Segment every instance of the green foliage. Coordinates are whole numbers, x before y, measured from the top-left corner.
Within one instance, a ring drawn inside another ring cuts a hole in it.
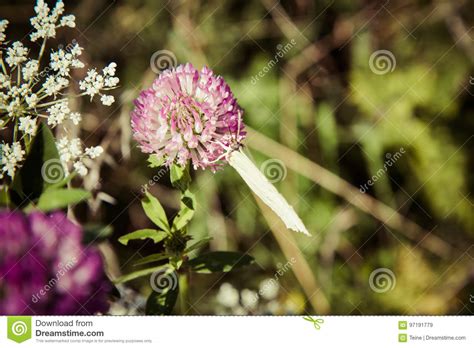
[[[2,187],[2,197],[0,201],[0,205],[8,205],[12,204],[27,211],[37,209],[44,212],[48,212],[66,208],[71,205],[74,205],[86,200],[91,197],[91,193],[83,189],[65,188],[74,177],[74,174],[65,176],[56,146],[55,139],[51,131],[45,124],[41,123],[38,127],[37,132],[28,150],[27,156],[22,167],[18,170],[10,187]]]
[[[128,244],[130,240],[140,240],[149,239],[153,240],[154,244],[160,242],[165,239],[168,235],[167,233],[162,231],[151,229],[141,229],[125,235],[119,238],[119,242],[124,245]]]
[[[176,303],[179,293],[179,284],[175,284],[177,285],[166,290],[161,292],[152,292],[148,298],[146,304],[146,315],[170,315]]]
[[[113,231],[112,226],[93,223],[89,223],[82,226],[84,232],[83,243],[88,244],[105,240],[112,235]]]
[[[195,196],[187,189],[183,194],[181,200],[181,206],[180,210],[174,219],[172,228],[175,230],[182,230],[190,221],[193,218],[195,210],[196,202]]]
[[[187,253],[198,249],[208,244],[211,239],[212,241],[212,237],[208,237],[202,239],[186,248],[185,251]]]
[[[11,200],[18,206],[24,206],[30,202],[37,200],[40,196],[48,187],[52,185],[50,182],[44,180],[44,166],[46,162],[50,161],[59,163],[59,155],[56,146],[54,137],[50,130],[43,122],[38,127],[37,133],[31,145],[28,155],[21,168],[15,175],[14,181],[11,186]],[[63,171],[58,171],[59,181],[65,177]]]
[[[193,272],[200,273],[229,272],[238,268],[252,264],[254,260],[251,256],[244,254],[236,252],[212,252],[205,254],[201,255],[193,259],[189,260],[188,265]]]
[[[157,252],[143,257],[133,264],[139,266],[156,263],[160,263],[160,265],[132,272],[116,279],[115,282],[119,283],[126,282],[164,270],[173,274],[173,278],[179,270],[185,273],[189,271],[199,273],[228,272],[253,263],[253,258],[248,255],[235,252],[211,252],[189,260],[189,253],[196,251],[207,244],[213,238],[205,237],[188,246],[188,242],[193,238],[188,234],[188,226],[195,214],[196,206],[196,197],[189,189],[190,179],[189,168],[176,165],[171,165],[170,179],[173,186],[181,191],[180,207],[174,218],[170,229],[167,216],[159,200],[146,191],[141,203],[145,213],[150,220],[162,230],[148,229],[138,230],[120,237],[119,242],[124,245],[128,245],[131,240],[142,240],[151,239],[155,244],[163,242],[164,251]],[[166,288],[161,291],[152,291],[147,300],[146,309],[146,314],[153,315],[164,315],[172,312],[180,293],[180,286]],[[162,165],[151,155],[149,161],[151,167],[156,167]],[[182,291],[187,291],[187,286]],[[186,280],[182,284],[188,284]],[[184,302],[185,296],[181,296]]]
[[[472,266],[457,259],[471,244],[474,222],[472,211],[472,140],[474,87],[468,83],[473,70],[468,2],[445,2],[445,16],[433,12],[433,3],[415,1],[404,7],[395,1],[385,5],[349,1],[314,3],[281,2],[271,12],[287,15],[282,23],[278,16],[268,15],[263,2],[231,0],[222,4],[214,0],[201,4],[186,2],[174,7],[174,13],[189,20],[190,27],[200,26],[191,39],[181,23],[163,11],[152,21],[156,6],[153,1],[138,4],[129,0],[122,4],[120,15],[109,20],[124,37],[131,37],[139,30],[141,17],[152,22],[140,34],[143,40],[133,40],[127,45],[137,54],[125,57],[124,83],[133,87],[142,80],[154,47],[165,47],[175,54],[179,63],[192,62],[197,68],[207,64],[226,79],[244,111],[245,124],[329,170],[357,188],[383,167],[387,153],[394,153],[402,147],[407,151],[366,193],[422,227],[419,239],[407,239],[408,230],[397,231],[355,208],[344,199],[299,174],[298,170],[288,169],[288,177],[277,184],[310,229],[318,232],[310,243],[296,238],[321,289],[328,298],[332,314],[414,313],[435,314],[458,313],[467,299],[456,297],[453,289],[469,282]],[[164,241],[152,246],[156,265],[175,262],[184,273],[187,263],[178,257],[205,253],[207,236],[214,236],[210,250],[250,250],[262,268],[243,279],[242,274],[255,271],[251,267],[226,276],[233,285],[256,290],[260,281],[273,276],[279,264],[287,262],[278,245],[267,229],[267,223],[248,197],[249,192],[231,167],[213,174],[208,171],[193,171],[193,192],[199,205],[183,231],[193,238],[180,255],[168,255]],[[371,271],[380,267],[392,268],[397,277],[397,288],[384,294],[373,293],[367,284]],[[133,175],[122,174],[124,185],[115,189],[115,197],[151,177],[137,153],[129,164]],[[379,76],[369,68],[370,55],[382,49],[391,51],[397,60],[394,70]],[[170,226],[176,225],[182,205],[178,207],[167,182],[159,182],[160,200],[166,208]],[[440,238],[453,248],[447,256],[438,257],[422,247],[431,237]],[[293,37],[298,43],[272,67],[264,70],[275,56],[277,45],[287,43]],[[198,297],[210,287],[211,276],[193,276],[192,287]],[[302,289],[291,271],[280,280],[283,287],[302,296]],[[183,168],[170,168],[175,188],[184,193],[189,186],[176,187]],[[261,165],[274,149],[261,148],[263,154],[252,152],[255,162]],[[212,300],[200,302],[197,311],[205,313],[216,313]],[[164,162],[150,155],[150,167],[161,167]],[[103,38],[109,39],[103,28],[90,28]],[[184,243],[180,235],[173,244],[181,248]],[[454,278],[444,284],[446,270]],[[276,300],[284,308],[286,294]],[[137,250],[130,245],[123,258]],[[114,207],[106,207],[110,215],[118,213]],[[313,311],[306,300],[305,312]],[[257,80],[253,79],[260,72],[266,73]]]
[[[39,198],[36,208],[44,212],[47,212],[59,209],[65,208],[71,204],[76,204],[87,199],[91,196],[90,192],[80,189],[55,189],[45,191]]]
[[[457,206],[454,212],[466,226],[471,226],[474,222],[473,215],[467,213],[468,202],[462,198],[462,192],[466,192],[467,187],[466,176],[456,174],[464,171],[467,159],[460,149],[460,144],[434,122],[451,117],[456,110],[453,106],[452,100],[459,94],[458,87],[463,78],[468,75],[468,68],[458,52],[454,50],[441,51],[444,58],[436,63],[436,70],[433,70],[433,65],[422,60],[411,61],[410,51],[396,50],[397,66],[394,71],[384,75],[379,75],[371,73],[367,63],[369,53],[373,51],[368,45],[368,35],[361,35],[355,42],[353,60],[358,69],[354,69],[351,74],[352,99],[363,115],[352,127],[358,138],[362,139],[362,144],[370,159],[383,157],[383,153],[391,149],[405,147],[409,153],[405,159],[418,182],[412,186],[421,187],[423,196],[436,214],[441,218],[452,211],[452,207]],[[388,179],[384,178],[377,182],[376,189],[386,202],[391,194]],[[382,163],[374,163],[369,171],[373,173]],[[434,116],[425,118],[425,114],[429,114],[431,110],[436,110]],[[437,69],[446,73],[436,73]],[[431,51],[422,54],[432,55]],[[416,113],[423,113],[421,118]],[[411,64],[403,64],[405,60]]]
[[[156,198],[152,196],[149,192],[145,192],[145,196],[142,200],[142,205],[143,209],[150,220],[157,226],[164,231],[169,232],[170,230],[167,217],[165,212],[162,206]]]
[[[168,259],[171,257],[166,253],[155,253],[142,258],[139,261],[135,262],[135,266],[152,263]]]
[[[177,188],[182,191],[180,192],[185,192],[188,188],[191,181],[190,173],[189,172],[189,166],[181,166],[176,164],[172,164],[174,165],[171,165],[170,173],[170,177],[172,185],[176,188]]]
[[[115,283],[124,283],[135,279],[138,278],[149,275],[157,271],[163,267],[161,266],[157,266],[149,268],[148,268],[133,272],[123,276],[119,277],[114,280]]]
[[[153,154],[148,157],[148,166],[152,168],[162,167],[161,166],[165,163],[164,158],[157,158],[159,157],[155,154]]]

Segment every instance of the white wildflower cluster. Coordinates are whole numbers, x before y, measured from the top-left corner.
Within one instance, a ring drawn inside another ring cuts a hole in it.
[[[117,65],[112,62],[100,71],[93,68],[85,72],[83,80],[78,83],[78,94],[68,94],[65,89],[72,86],[71,74],[73,69],[82,69],[86,66],[80,59],[84,49],[74,40],[67,46],[52,50],[49,54],[45,53],[47,39],[54,38],[58,29],[62,27],[75,27],[75,17],[71,15],[64,15],[64,2],[59,0],[51,10],[45,1],[37,0],[35,8],[36,15],[30,19],[33,29],[30,39],[33,43],[38,41],[42,44],[36,57],[29,57],[32,53],[26,45],[19,41],[12,42],[5,48],[6,37],[5,32],[9,23],[6,19],[0,21],[0,132],[9,130],[7,134],[14,134],[13,142],[9,144],[4,140],[0,145],[0,179],[6,175],[12,178],[27,154],[32,140],[36,133],[39,123],[44,121],[50,128],[62,127],[66,130],[73,125],[78,126],[82,119],[81,114],[70,107],[69,100],[76,97],[89,96],[91,101],[97,95],[103,105],[111,106],[115,98],[107,92],[117,87],[119,80],[115,75]],[[62,138],[57,143],[65,169],[75,171],[82,175],[87,175],[86,163],[100,155],[104,151],[99,146],[83,149],[79,138],[70,139]],[[49,62],[41,61],[45,56],[49,56]],[[7,137],[2,135],[2,140]]]
[[[61,161],[62,161],[65,172],[68,173],[69,171],[69,164],[72,163],[72,167],[79,175],[83,176],[87,175],[88,171],[87,167],[85,164],[88,160],[98,158],[103,152],[103,148],[99,146],[86,148],[83,151],[81,140],[78,138],[68,139],[67,137],[63,137],[57,141],[57,145]]]
[[[6,20],[0,20],[0,45],[6,39],[6,35],[4,33],[7,27],[9,22]]]
[[[262,281],[259,285],[258,291],[247,289],[243,289],[240,291],[232,285],[228,283],[223,283],[220,288],[216,296],[216,300],[221,307],[217,314],[247,315],[251,313],[255,314],[274,313],[272,314],[285,313],[292,313],[291,308],[284,303],[280,305],[277,300],[280,288],[278,282],[273,278],[269,278]]]
[[[56,29],[58,28],[67,26],[72,28],[75,27],[75,18],[73,15],[61,16],[64,12],[64,3],[59,0],[51,11],[47,4],[42,0],[38,0],[34,9],[37,15],[29,20],[36,31],[31,34],[30,37],[31,41],[36,41],[41,38],[45,39],[50,38],[54,38],[56,34]]]
[[[89,70],[85,79],[79,83],[80,89],[86,92],[84,93],[90,96],[91,100],[95,95],[100,94],[101,96],[101,101],[104,105],[109,106],[114,102],[114,97],[111,95],[102,94],[101,91],[103,90],[115,88],[119,84],[119,79],[115,76],[116,68],[117,64],[112,62],[107,66],[103,69],[101,74],[94,69]]]
[[[28,51],[21,42],[15,41],[17,42],[13,42],[12,46],[7,49],[7,53],[6,58],[5,60],[10,67],[15,67],[19,65],[23,62],[27,60],[27,57]]]
[[[0,163],[2,166],[0,173],[0,179],[4,177],[5,172],[8,176],[12,177],[15,171],[18,167],[20,163],[24,158],[25,152],[19,142],[14,142],[11,144],[4,144],[0,145]]]

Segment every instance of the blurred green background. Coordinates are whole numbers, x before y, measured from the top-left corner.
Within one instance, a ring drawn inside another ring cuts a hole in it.
[[[114,92],[118,102],[110,109],[84,103],[83,140],[89,145],[102,144],[107,153],[84,183],[96,198],[76,211],[79,221],[112,224],[115,233],[101,245],[111,277],[134,270],[134,261],[154,251],[152,244],[135,242],[126,247],[116,243],[119,236],[149,225],[140,205],[141,187],[146,184],[172,214],[179,206],[179,197],[169,184],[167,175],[146,167],[146,159],[131,138],[129,114],[139,90],[148,87],[163,63],[155,52],[166,50],[170,64],[190,62],[199,68],[206,64],[227,80],[245,112],[244,120],[251,129],[246,144],[255,162],[277,175],[275,184],[294,206],[313,235],[309,238],[283,229],[273,214],[261,210],[248,188],[230,166],[215,174],[201,171],[193,173],[193,190],[198,196],[197,214],[189,233],[196,237],[212,236],[210,249],[246,251],[256,258],[256,265],[228,275],[192,276],[189,314],[299,314],[303,313],[360,314],[474,314],[473,150],[474,110],[474,7],[472,1],[311,1],[307,0],[199,1],[122,1],[84,0],[66,2],[66,12],[77,15],[77,28],[59,31],[56,42],[65,44],[75,39],[86,49],[83,58],[87,66],[100,66],[115,60],[122,87]],[[27,36],[33,11],[32,1],[0,1],[0,17],[10,19],[9,38]],[[113,314],[143,313],[143,297],[151,291],[147,279],[121,287],[124,296],[113,308]]]

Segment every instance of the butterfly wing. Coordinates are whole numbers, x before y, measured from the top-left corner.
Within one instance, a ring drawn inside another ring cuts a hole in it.
[[[301,232],[309,236],[310,234],[301,220],[292,207],[286,200],[268,180],[248,157],[240,150],[236,150],[231,153],[229,157],[229,163],[239,174],[254,193],[279,216],[286,226],[288,228],[298,232]]]

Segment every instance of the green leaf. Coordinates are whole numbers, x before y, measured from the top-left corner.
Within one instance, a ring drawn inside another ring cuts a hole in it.
[[[130,281],[134,279],[148,275],[156,271],[161,268],[163,268],[163,266],[156,266],[154,267],[153,267],[137,271],[122,276],[118,278],[113,281],[115,283],[122,283]]]
[[[53,190],[64,187],[65,186],[72,181],[72,179],[76,176],[76,172],[73,172],[56,183],[50,184],[52,185],[48,187],[44,190]]]
[[[57,189],[55,190],[49,190],[44,192],[40,197],[36,206],[36,208],[44,212],[60,209],[64,208],[71,204],[76,204],[87,199],[91,196],[90,192],[80,189]]]
[[[161,229],[168,232],[170,229],[166,215],[166,214],[162,206],[157,199],[148,192],[145,192],[145,196],[142,200],[142,206],[146,214],[151,221]]]
[[[201,255],[187,262],[192,271],[200,273],[228,272],[238,268],[252,264],[254,261],[253,257],[246,254],[242,254],[237,252],[212,252],[205,254]]]
[[[148,157],[148,166],[152,168],[160,167],[164,164],[165,160],[164,157],[159,158],[156,154],[153,154]]]
[[[55,183],[61,181],[64,177],[64,171],[60,161],[54,137],[51,131],[44,123],[40,123],[37,133],[31,144],[29,152],[23,165],[16,174],[12,184],[11,199],[18,206],[25,206],[32,201],[38,199],[44,190]]]
[[[184,192],[188,189],[191,178],[189,172],[189,167],[187,166],[181,166],[173,163],[170,169],[170,179],[173,186],[174,187],[179,189],[183,192]]]
[[[112,226],[108,225],[94,224],[86,224],[84,225],[83,226],[84,233],[83,240],[84,244],[88,244],[102,241],[107,238],[112,234],[113,230]]]
[[[190,246],[183,251],[186,253],[187,253],[191,251],[195,250],[209,243],[209,241],[213,239],[212,237],[207,237],[205,238],[200,240]]]
[[[180,210],[176,216],[173,221],[173,230],[180,230],[185,227],[194,216],[196,201],[194,194],[193,195],[188,189],[183,195],[181,201],[181,206]]]
[[[167,237],[167,232],[151,229],[141,229],[128,234],[124,235],[119,238],[119,242],[124,245],[128,245],[129,240],[143,240],[148,238],[153,240],[155,244],[161,241]]]
[[[177,275],[174,270],[169,267],[170,273],[163,273],[161,276],[165,278],[166,282],[165,281],[161,282],[159,278],[153,279],[150,281],[155,281],[159,285],[164,284],[166,288],[159,287],[158,291],[153,291],[150,295],[147,300],[146,307],[146,315],[167,315],[171,313],[176,303],[179,293],[179,283]]]
[[[167,259],[171,258],[170,257],[168,254],[164,253],[156,253],[146,256],[134,264],[137,265],[142,265],[155,262],[161,261]]]

